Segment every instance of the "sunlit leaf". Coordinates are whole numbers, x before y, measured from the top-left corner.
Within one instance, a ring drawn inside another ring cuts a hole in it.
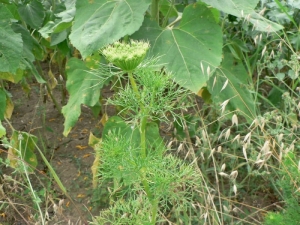
[[[3,126],[0,120],[0,138],[1,138],[6,135],[6,130]]]
[[[204,2],[212,6],[221,11],[235,16],[244,18],[248,20],[254,25],[254,29],[261,31],[271,32],[275,32],[284,28],[279,24],[273,22],[265,18],[259,14],[254,11],[256,7],[259,2],[259,0],[226,0],[222,1],[218,0],[201,0]]]
[[[106,45],[114,42],[126,35],[130,35],[137,31],[142,24],[144,18],[144,14],[151,2],[151,0],[142,0],[138,1],[134,0],[120,0],[116,1],[104,0],[91,1],[87,0],[81,0],[76,2],[76,12],[75,19],[70,37],[72,43],[81,53],[84,59],[85,58]]]
[[[222,54],[222,35],[221,28],[216,22],[214,15],[206,5],[202,4],[194,4],[186,7],[183,13],[182,19],[179,26],[169,27],[162,29],[154,22],[146,18],[142,28],[133,36],[136,38],[149,40],[151,44],[150,54],[153,56],[161,56],[160,61],[161,63],[165,63],[165,67],[174,74],[175,81],[181,85],[196,93],[205,85],[209,77],[207,68],[210,67],[211,72],[220,65]],[[200,63],[202,63],[204,70],[201,70]]]

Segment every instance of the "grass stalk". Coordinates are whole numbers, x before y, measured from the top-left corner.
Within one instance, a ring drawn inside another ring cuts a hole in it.
[[[45,220],[43,216],[43,214],[41,208],[39,204],[39,197],[36,195],[35,190],[34,190],[29,177],[29,173],[27,169],[27,164],[26,166],[25,161],[24,157],[26,157],[22,155],[21,161],[24,171],[28,185],[30,189],[31,195],[32,193],[33,200],[37,207],[39,212],[42,224],[43,225],[45,224]],[[21,152],[22,147],[21,143],[22,141],[20,138],[19,143],[19,151]]]

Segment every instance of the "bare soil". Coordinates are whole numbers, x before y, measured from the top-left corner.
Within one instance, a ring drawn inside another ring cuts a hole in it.
[[[28,97],[20,85],[12,85],[9,91],[12,95],[12,100],[15,104],[11,122],[15,130],[27,132],[38,137],[39,142],[39,146],[50,163],[53,167],[64,186],[67,190],[69,196],[65,196],[54,180],[43,160],[39,156],[39,163],[34,175],[31,175],[32,181],[36,191],[45,190],[44,199],[41,200],[48,204],[42,204],[45,212],[49,215],[48,224],[87,224],[91,219],[91,215],[97,215],[103,206],[101,206],[101,199],[98,199],[99,194],[92,190],[92,174],[91,169],[94,159],[94,150],[88,146],[88,142],[90,131],[93,131],[98,136],[101,132],[100,116],[95,118],[89,108],[82,106],[82,113],[76,125],[67,137],[63,137],[63,128],[64,118],[62,114],[55,108],[53,103],[48,96],[45,102],[46,97],[41,93],[40,84],[33,84],[31,92]],[[0,224],[16,224],[20,225],[27,224],[34,224],[34,220],[32,216],[38,212],[32,209],[33,205],[29,197],[27,200],[28,206],[23,205],[27,203],[21,201],[26,191],[23,186],[23,190],[15,193],[21,198],[16,198],[5,207],[0,208]],[[2,164],[0,170],[4,176],[10,176],[17,181],[25,182],[11,169],[7,169]],[[7,198],[11,198],[12,194],[12,190],[5,183],[5,179],[1,179],[4,187],[4,194]],[[53,94],[59,103],[61,95],[59,88],[55,88]],[[114,109],[109,107],[105,109],[108,114],[114,113]],[[2,158],[5,159],[7,155],[6,149],[2,149]],[[111,94],[109,89],[105,89],[102,95],[109,95]],[[4,124],[9,132],[9,125],[4,123]],[[21,206],[16,205],[15,202],[20,202]],[[55,205],[60,206],[57,210]],[[2,200],[5,202],[5,196]]]

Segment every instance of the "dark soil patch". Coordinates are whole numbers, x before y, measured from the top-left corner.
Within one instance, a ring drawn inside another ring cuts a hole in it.
[[[39,156],[39,163],[35,175],[31,175],[33,185],[36,191],[44,191],[44,199],[40,199],[46,203],[43,210],[49,214],[49,225],[54,224],[84,224],[91,220],[91,215],[97,215],[102,208],[100,204],[93,200],[94,193],[92,187],[92,176],[91,169],[94,159],[94,150],[88,146],[88,142],[90,131],[92,130],[99,134],[101,133],[100,117],[95,118],[89,108],[82,106],[82,112],[78,122],[67,137],[62,136],[64,119],[63,115],[58,112],[54,105],[49,99],[44,103],[45,96],[41,94],[40,85],[34,83],[29,97],[27,97],[22,89],[19,85],[13,85],[9,91],[13,95],[12,100],[15,105],[11,121],[12,125],[16,130],[30,133],[38,137],[39,146],[59,177],[67,191],[69,196],[65,196],[54,180],[43,160]],[[30,198],[27,199],[28,202],[21,202],[22,196],[26,192],[18,193],[20,198],[15,198],[14,203],[16,207],[9,206],[10,204],[6,202],[7,207],[0,209],[0,223],[17,224],[34,224],[34,219],[28,219],[34,215],[38,215],[37,211],[32,209],[33,206]],[[1,166],[2,175],[9,176],[17,180],[17,174],[11,173],[14,171]],[[53,94],[56,98],[60,99],[61,94],[56,87]],[[108,107],[104,110],[110,115],[115,112],[113,108]],[[110,89],[105,89],[103,95],[110,95]],[[7,197],[13,195],[7,188],[7,193],[3,192]],[[61,207],[57,210],[54,205],[59,205],[60,201]],[[7,154],[2,152],[2,158],[5,159]],[[8,124],[4,122],[4,126],[9,130]],[[22,207],[17,206],[17,202],[22,203]],[[22,221],[21,214],[25,219],[28,221]]]

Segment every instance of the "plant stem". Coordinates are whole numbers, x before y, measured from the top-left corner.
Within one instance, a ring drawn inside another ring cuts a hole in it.
[[[157,21],[155,22],[159,22],[159,0],[152,0],[151,7],[151,16],[152,20]]]
[[[140,99],[140,95],[138,90],[137,85],[133,76],[133,74],[130,70],[130,72],[128,72],[129,79],[134,92],[135,92],[136,96],[138,99],[139,101]]]
[[[48,83],[47,81],[46,84],[45,83],[47,91],[51,98],[57,110],[61,113],[61,107],[56,100],[52,94],[51,91],[50,85]],[[39,61],[37,61],[37,67],[41,76],[44,80],[46,80],[43,73],[42,68]]]
[[[22,164],[25,174],[27,182],[33,198],[33,201],[36,205],[39,212],[42,225],[46,224],[45,223],[45,219],[44,219],[42,211],[39,202],[40,204],[40,200],[38,196],[36,195],[35,190],[34,190],[32,185],[28,174],[27,165],[25,165],[25,156],[21,154],[22,150],[21,140],[19,140],[19,148],[21,159]],[[24,153],[26,151],[25,149]]]
[[[146,129],[148,118],[148,110],[146,110],[142,102],[141,101],[141,97],[136,83],[132,72],[128,72],[129,79],[133,90],[140,104],[140,111],[142,114],[142,118],[140,122],[140,131],[139,129],[141,139],[140,148],[140,153],[143,160],[145,160],[147,156],[146,141]],[[144,187],[147,197],[149,200],[152,206],[152,212],[151,223],[154,225],[156,224],[156,220],[158,207],[158,202],[157,200],[153,200],[153,195],[150,189],[149,184],[149,183],[145,177],[145,167],[140,170],[141,181]]]
[[[147,197],[149,200],[151,204],[152,208],[152,212],[151,223],[154,225],[156,224],[156,220],[158,207],[158,200],[154,200],[149,185],[149,183],[145,177],[144,170],[144,168],[142,168],[140,172],[141,172],[141,181],[144,187]]]
[[[154,225],[156,224],[156,220],[158,208],[158,200],[153,200],[152,205],[152,214],[151,223]]]
[[[141,137],[141,155],[143,159],[145,159],[147,155],[146,148],[146,132],[147,118],[148,118],[145,114],[145,117],[144,115],[141,121],[140,133]]]
[[[4,118],[7,123],[9,126],[12,132],[16,130],[14,128],[7,118]]]

